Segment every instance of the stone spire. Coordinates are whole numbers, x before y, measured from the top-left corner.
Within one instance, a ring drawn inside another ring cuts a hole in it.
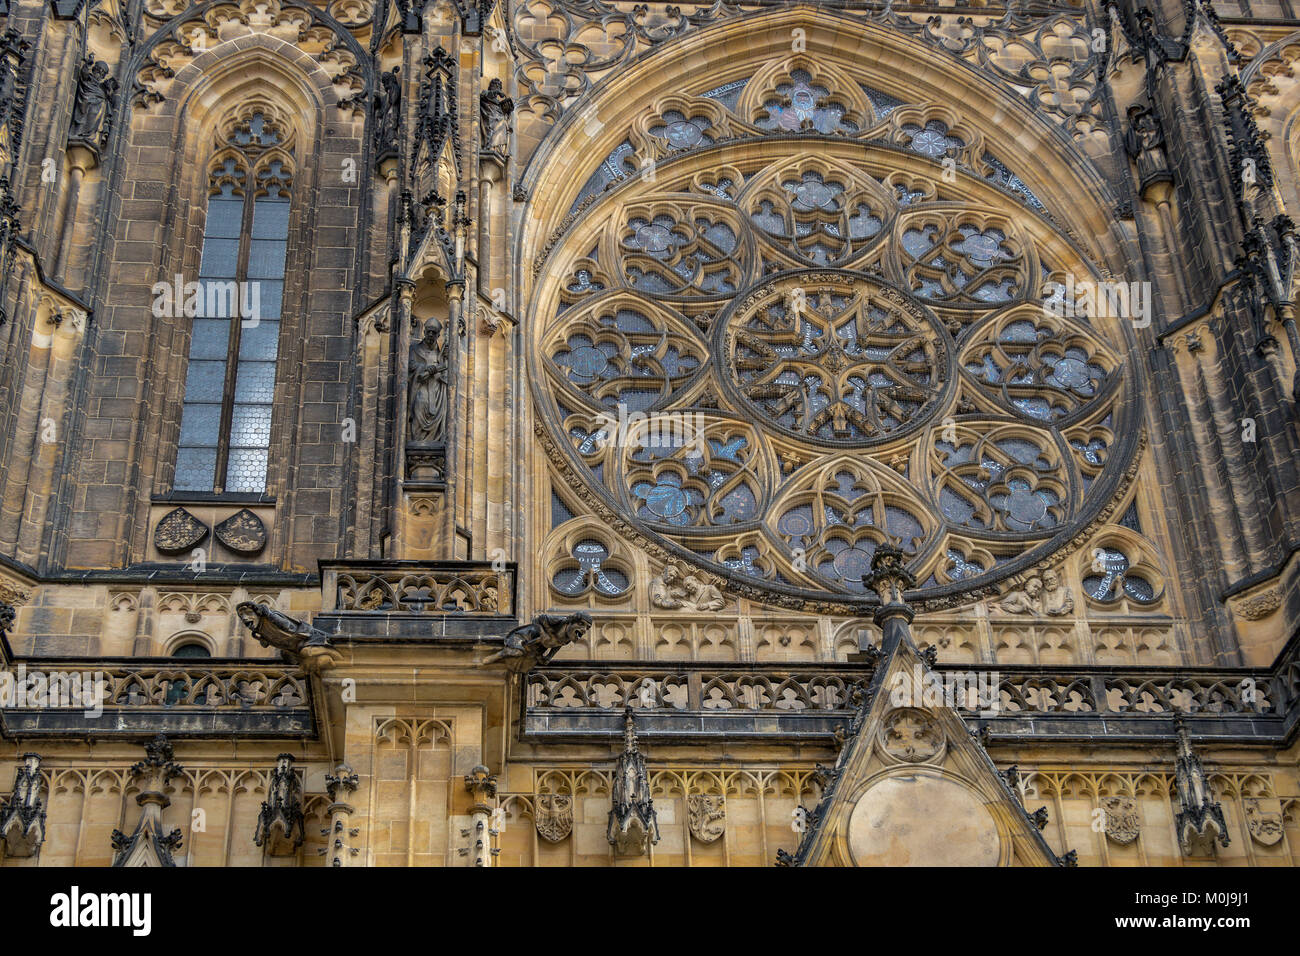
[[[904,589],[915,586],[916,580],[904,565],[905,552],[893,546],[883,545],[877,548],[872,558],[871,572],[863,578],[864,585],[878,594],[881,603],[874,613],[874,621],[882,630],[882,649],[886,654],[901,642],[912,643],[909,626],[914,617],[914,612],[904,599]]]

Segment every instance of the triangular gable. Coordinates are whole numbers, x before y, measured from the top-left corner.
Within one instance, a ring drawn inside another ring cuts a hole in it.
[[[884,651],[862,696],[862,704],[834,767],[823,769],[824,793],[818,806],[807,818],[808,829],[794,857],[782,856],[783,864],[806,866],[1062,866],[1000,771],[953,705],[959,702],[934,691],[936,681],[924,677],[932,671],[913,643],[907,626],[911,614],[901,603],[883,608]]]

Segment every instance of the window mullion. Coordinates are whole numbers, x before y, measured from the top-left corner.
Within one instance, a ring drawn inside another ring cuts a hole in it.
[[[225,375],[216,471],[219,481],[219,488],[223,493],[227,486],[227,468],[229,459],[234,402],[238,371],[238,361],[242,320],[240,313],[243,299],[242,287],[246,279],[251,246],[252,217],[256,201],[252,182],[246,192],[235,280],[236,287],[230,324],[230,332]]]

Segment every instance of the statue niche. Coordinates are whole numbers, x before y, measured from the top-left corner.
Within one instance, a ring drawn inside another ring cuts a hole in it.
[[[423,337],[410,347],[408,369],[408,426],[406,442],[408,480],[439,482],[445,480],[445,440],[449,377],[443,338],[443,323],[436,318],[429,318],[424,325]]]
[[[74,104],[69,132],[69,142],[87,146],[96,152],[106,143],[111,130],[110,114],[114,101],[118,83],[109,73],[109,65],[103,61],[97,61],[92,53],[87,57],[78,70]]]
[[[500,79],[492,79],[487,90],[480,95],[480,117],[482,144],[483,150],[504,157],[508,155],[511,131],[510,118],[514,108],[513,100],[504,93]]]

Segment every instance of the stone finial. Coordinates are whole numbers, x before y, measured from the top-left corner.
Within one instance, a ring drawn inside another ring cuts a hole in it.
[[[292,856],[304,842],[305,836],[301,786],[294,768],[294,756],[284,753],[279,755],[269,783],[267,800],[262,803],[254,836],[255,845],[266,848],[270,856]]]
[[[24,753],[17,769],[13,789],[8,799],[0,804],[0,839],[7,855],[16,858],[26,858],[36,855],[44,841],[46,812],[41,796],[41,756],[35,753]]]
[[[624,711],[624,750],[617,760],[612,791],[612,807],[608,816],[607,839],[619,854],[644,855],[650,846],[659,842],[660,837],[656,814],[653,804],[645,759],[639,752],[635,729],[635,713],[629,705]]]
[[[1176,827],[1184,856],[1213,856],[1215,840],[1223,847],[1228,847],[1230,839],[1221,805],[1214,799],[1207,775],[1198,756],[1193,749],[1183,718],[1180,713],[1176,718],[1177,754],[1175,768],[1175,780],[1180,809],[1176,816]]]

